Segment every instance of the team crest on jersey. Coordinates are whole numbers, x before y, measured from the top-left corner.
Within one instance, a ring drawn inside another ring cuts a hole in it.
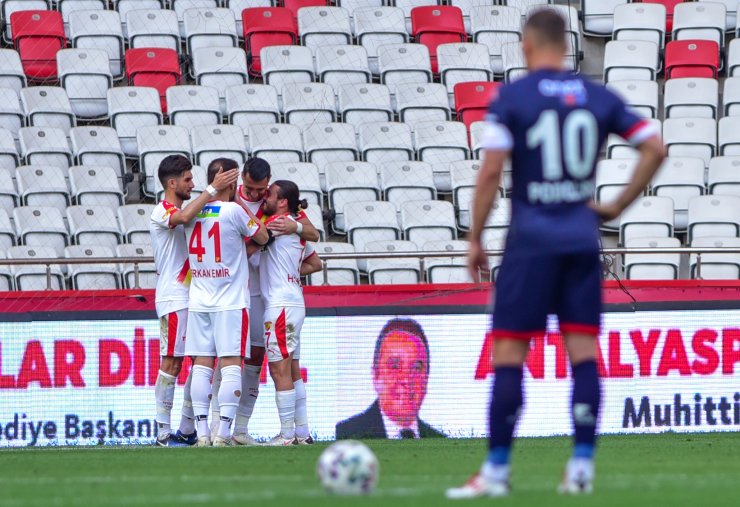
[[[568,106],[576,106],[585,105],[587,98],[587,92],[581,80],[576,79],[564,81],[544,79],[538,85],[539,92],[544,96],[555,97],[560,97],[563,103]]]
[[[266,331],[269,331],[271,329],[272,325],[272,323],[270,322],[265,322],[264,325]]]

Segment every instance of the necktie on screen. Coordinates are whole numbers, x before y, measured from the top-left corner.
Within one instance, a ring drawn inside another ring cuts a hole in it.
[[[407,428],[400,430],[400,435],[402,439],[412,439],[416,438],[416,436],[413,430]]]

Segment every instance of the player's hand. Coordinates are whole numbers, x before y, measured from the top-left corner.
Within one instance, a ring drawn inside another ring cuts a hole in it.
[[[297,224],[294,220],[290,220],[285,217],[278,217],[268,223],[267,226],[268,230],[272,231],[274,235],[292,234],[297,231]]]
[[[474,282],[479,283],[481,275],[480,276],[481,271],[489,271],[488,259],[482,246],[479,241],[471,241],[470,244],[468,256],[468,267],[470,275]]]
[[[239,172],[240,171],[236,168],[225,172],[221,168],[216,175],[213,182],[211,183],[214,188],[219,191],[223,190],[230,187],[233,184],[237,183]]]
[[[615,219],[621,214],[622,210],[618,205],[612,203],[608,204],[599,204],[592,202],[589,205],[596,213],[603,222],[607,222]]]

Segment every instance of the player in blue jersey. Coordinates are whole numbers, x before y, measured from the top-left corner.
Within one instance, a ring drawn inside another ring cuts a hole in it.
[[[571,409],[575,431],[574,448],[559,489],[564,493],[590,493],[594,474],[593,456],[601,393],[596,362],[596,339],[599,333],[601,305],[601,268],[599,256],[599,222],[614,219],[641,194],[664,159],[664,148],[655,128],[628,110],[623,102],[605,88],[562,68],[566,48],[565,21],[553,10],[539,10],[529,17],[523,30],[523,50],[530,73],[525,77],[501,88],[497,99],[491,104],[484,141],[485,157],[478,179],[472,210],[473,220],[470,236],[469,267],[474,278],[489,266],[480,239],[498,189],[505,160],[511,156],[513,185],[511,222],[497,283],[493,314],[495,378],[490,407],[488,455],[481,468],[464,486],[446,491],[449,498],[471,498],[485,496],[506,496],[509,492],[511,438],[523,403],[522,376],[531,337],[545,332],[547,314],[557,315],[565,341],[573,373]],[[600,148],[609,133],[619,134],[638,149],[640,157],[633,178],[614,203],[592,204],[595,166]]]

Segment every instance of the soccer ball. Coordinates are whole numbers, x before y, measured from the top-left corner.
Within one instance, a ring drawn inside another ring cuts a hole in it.
[[[345,440],[333,443],[320,456],[317,465],[317,473],[322,484],[327,492],[339,495],[359,495],[372,493],[376,485],[379,477],[379,463],[373,452],[364,444],[358,441]]]

